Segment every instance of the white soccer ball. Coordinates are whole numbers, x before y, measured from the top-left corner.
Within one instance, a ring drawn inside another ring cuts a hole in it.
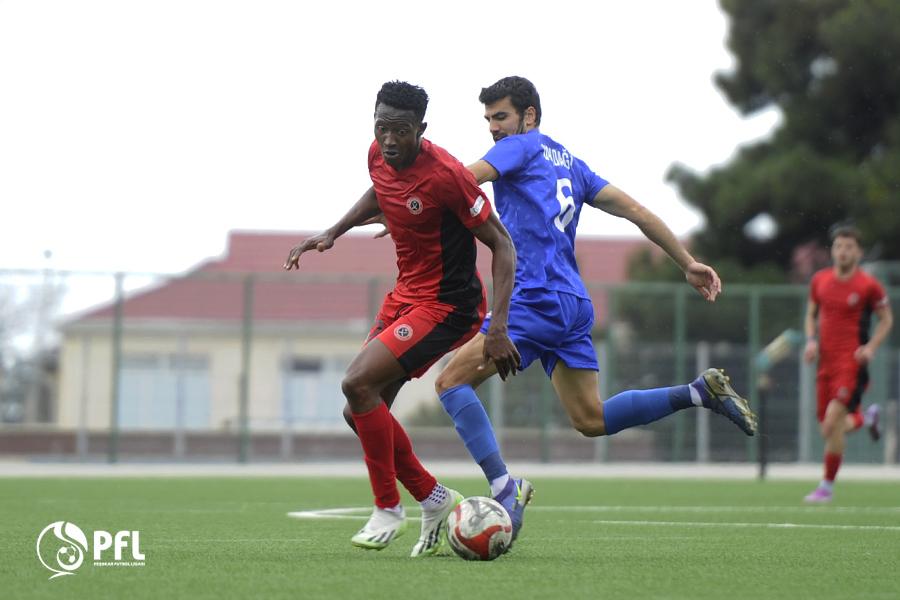
[[[456,554],[467,560],[492,560],[505,553],[512,540],[512,522],[506,509],[496,501],[490,498],[477,496],[465,499],[452,511],[447,520],[448,541]]]

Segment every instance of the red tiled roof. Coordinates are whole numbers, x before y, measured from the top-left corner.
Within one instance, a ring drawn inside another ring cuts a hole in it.
[[[371,234],[346,235],[338,240],[332,249],[323,253],[310,252],[301,257],[300,272],[284,273],[282,266],[290,248],[309,235],[305,233],[233,232],[229,235],[228,247],[224,258],[205,261],[184,275],[129,295],[123,306],[124,319],[141,319],[237,321],[243,318],[244,290],[241,274],[254,273],[253,317],[259,320],[279,321],[370,319],[396,277],[394,246],[389,238],[373,239]],[[582,275],[590,283],[618,283],[626,280],[628,259],[636,250],[650,246],[648,241],[638,238],[610,238],[582,237],[576,241],[576,253]],[[490,252],[479,247],[478,268],[485,278],[490,278]],[[86,313],[81,319],[106,319],[113,315],[112,305],[107,305]],[[596,294],[594,300],[599,318],[606,314],[605,295]]]

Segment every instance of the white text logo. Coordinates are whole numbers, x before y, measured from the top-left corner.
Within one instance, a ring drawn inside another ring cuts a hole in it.
[[[36,549],[38,558],[42,565],[53,573],[50,579],[64,575],[74,575],[76,570],[81,566],[89,549],[87,537],[80,527],[71,522],[57,521],[44,528],[37,538]],[[93,567],[112,566],[144,566],[145,555],[140,551],[140,531],[123,530],[113,533],[97,529],[93,534]],[[131,560],[123,558],[123,551],[128,547],[131,551]],[[112,560],[109,560],[108,552],[105,557],[103,552],[112,549]]]

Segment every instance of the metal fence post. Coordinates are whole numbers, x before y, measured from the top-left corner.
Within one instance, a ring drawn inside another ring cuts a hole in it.
[[[88,427],[87,423],[88,419],[88,407],[90,391],[90,374],[92,335],[86,335],[82,343],[81,377],[82,379],[80,393],[77,431],[76,438],[76,449],[78,457],[82,460],[86,462],[89,450]]]
[[[686,296],[687,290],[686,286],[679,286],[676,290],[674,308],[674,341],[675,381],[679,384],[685,382],[686,376],[685,360],[686,356]],[[675,421],[674,425],[672,459],[676,462],[681,461],[685,434],[685,415],[679,411],[674,415]]]
[[[244,463],[248,461],[249,439],[249,387],[251,356],[253,313],[254,287],[254,275],[247,275],[244,280],[242,336],[241,351],[241,364],[238,425],[239,431],[239,453],[238,458],[239,462]]]
[[[490,417],[501,453],[503,449],[504,413],[505,387],[503,382],[497,375],[488,379],[489,403],[489,409]]]
[[[798,414],[798,462],[803,463],[811,462],[812,457],[814,400],[813,367],[801,357],[799,364],[799,379],[800,386]]]
[[[599,397],[601,404],[609,397],[609,346],[608,342],[604,340],[597,344],[597,352],[600,365],[599,384]],[[608,459],[608,452],[609,436],[604,435],[595,438],[594,459],[597,462],[606,462]]]
[[[119,424],[120,380],[122,341],[124,292],[124,273],[115,273],[115,289],[114,312],[112,327],[111,360],[110,429],[108,449],[108,462],[115,464],[118,460]]]
[[[696,417],[696,454],[698,463],[708,463],[710,460],[710,420],[709,422],[710,411],[704,409],[694,410]],[[709,343],[704,341],[697,344],[696,349],[696,369],[698,373],[701,373],[710,367],[711,360],[710,359],[711,349]]]
[[[175,362],[176,393],[175,398],[175,428],[173,438],[173,453],[176,458],[183,459],[185,455],[186,446],[185,433],[185,422],[186,400],[185,364],[187,353],[187,337],[183,334],[178,337],[178,347]]]
[[[760,397],[758,386],[758,370],[756,364],[756,358],[760,348],[760,339],[761,335],[760,328],[760,289],[757,285],[750,288],[749,303],[749,317],[748,321],[750,350],[748,358],[749,366],[748,372],[750,376],[749,380],[750,398],[751,406],[758,409]],[[757,444],[753,444],[753,438],[747,437],[747,461],[754,462],[757,457]],[[769,433],[761,428],[758,432],[758,436],[765,436]]]
[[[550,459],[550,423],[549,398],[552,393],[550,379],[546,377],[541,377],[542,382],[538,397],[539,407],[540,433],[540,459],[542,463],[547,463]]]

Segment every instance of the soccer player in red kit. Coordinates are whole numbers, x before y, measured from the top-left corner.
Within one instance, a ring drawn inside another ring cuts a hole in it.
[[[386,297],[364,347],[349,365],[342,383],[352,425],[361,442],[376,504],[369,522],[350,540],[356,547],[381,550],[406,529],[405,515],[396,484],[398,479],[422,507],[422,530],[411,556],[433,555],[441,546],[446,518],[463,496],[441,485],[417,460],[407,433],[388,410],[401,386],[411,378],[422,376],[434,362],[478,333],[486,311],[486,294],[476,266],[476,237],[492,251],[493,318],[484,351],[485,364],[494,363],[503,378],[517,369],[521,358],[507,335],[507,320],[515,270],[515,251],[512,241],[470,172],[446,151],[422,137],[428,97],[423,88],[398,81],[385,83],[377,95],[374,119],[375,140],[369,150],[368,164],[373,185],[334,226],[292,248],[283,268],[299,268],[299,257],[308,250],[326,251],[343,233],[383,212],[396,245],[398,276],[394,288]]]
[[[854,227],[842,226],[833,230],[831,252],[833,267],[821,270],[813,276],[805,321],[806,345],[803,358],[809,363],[819,358],[817,373],[817,416],[825,442],[824,461],[824,478],[815,490],[805,497],[805,502],[818,503],[830,502],[833,496],[833,483],[841,463],[845,445],[845,434],[867,426],[874,441],[878,439],[878,405],[872,405],[864,413],[860,412],[861,397],[869,381],[867,366],[878,347],[888,335],[892,326],[891,308],[883,287],[875,278],[859,269],[862,252],[860,232]],[[872,313],[878,317],[878,323],[870,340],[869,331]],[[818,320],[818,340],[816,334]]]

